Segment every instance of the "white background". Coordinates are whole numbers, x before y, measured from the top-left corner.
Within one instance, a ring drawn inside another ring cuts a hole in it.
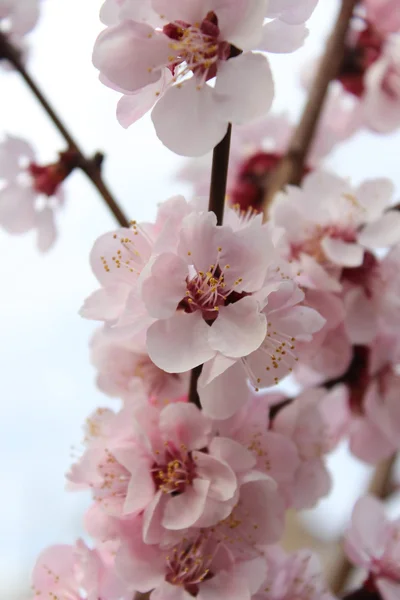
[[[71,462],[71,455],[80,453],[81,424],[94,407],[110,402],[97,391],[88,357],[88,339],[95,325],[80,318],[77,313],[83,300],[96,286],[88,264],[88,254],[97,236],[114,227],[114,222],[97,193],[81,173],[75,173],[66,184],[67,204],[59,220],[60,235],[55,248],[43,257],[36,252],[34,236],[11,237],[0,231],[0,271],[1,293],[0,332],[1,397],[0,416],[0,596],[8,599],[22,597],[28,586],[29,572],[38,553],[47,544],[72,541],[81,534],[81,517],[89,499],[64,491],[64,475]],[[130,218],[138,220],[153,218],[157,203],[171,195],[189,190],[172,176],[183,162],[163,147],[156,137],[149,119],[145,118],[126,132],[119,126],[115,117],[117,94],[101,86],[91,62],[91,52],[96,35],[102,29],[98,19],[99,0],[43,0],[42,19],[30,39],[32,47],[29,68],[87,153],[100,149],[106,152],[105,177]],[[18,75],[1,72],[0,77],[0,130],[23,136],[34,144],[41,161],[51,161],[64,144],[35,100],[30,96]],[[331,163],[340,174],[353,177],[357,181],[367,176],[390,176],[400,186],[399,161],[400,135],[379,138],[366,132],[344,146],[332,158]],[[296,82],[300,68],[306,60],[319,52],[337,8],[337,0],[322,0],[310,23],[311,34],[304,49],[290,56],[273,57],[273,62],[277,91],[276,108],[288,108],[294,116],[300,112],[303,95]],[[336,534],[348,517],[352,502],[366,476],[366,471],[342,449],[331,459],[336,475],[333,495],[322,503],[316,513],[318,531],[330,536]]]

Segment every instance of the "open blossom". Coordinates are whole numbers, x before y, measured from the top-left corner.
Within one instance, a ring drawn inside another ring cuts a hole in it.
[[[301,550],[292,554],[287,554],[280,548],[276,546],[266,548],[265,556],[267,571],[267,576],[259,591],[253,599],[256,600],[334,600],[334,596],[329,591],[323,576],[321,564],[317,556],[308,550]]]
[[[278,194],[271,207],[271,218],[275,226],[284,228],[285,234],[282,243],[282,251],[288,259],[293,261],[302,278],[307,278],[309,287],[337,291],[341,289],[339,280],[343,267],[357,267],[362,264],[365,250],[391,246],[397,243],[400,237],[400,214],[394,210],[390,210],[392,203],[393,185],[389,180],[381,179],[366,181],[355,189],[345,180],[331,174],[320,171],[307,176],[301,188],[289,186],[286,191]]]
[[[235,229],[228,225],[218,226],[214,213],[192,212],[182,219],[176,241],[169,243],[170,251],[152,252],[151,244],[136,224],[133,231],[123,230],[122,234],[106,234],[95,245],[92,255],[94,269],[104,287],[93,295],[85,304],[82,314],[108,321],[113,327],[115,335],[133,337],[147,330],[147,350],[151,360],[160,368],[170,373],[182,373],[206,362],[200,380],[200,395],[204,410],[213,418],[227,418],[246,402],[246,381],[243,370],[256,388],[275,384],[289,372],[296,361],[295,342],[310,340],[313,333],[322,327],[324,320],[315,310],[300,304],[304,298],[303,292],[285,274],[277,263],[278,258],[272,244],[269,226],[262,224],[261,215],[242,223],[234,211],[227,215],[226,223],[235,223]],[[220,387],[228,384],[228,389],[222,394]]]
[[[83,541],[79,540],[75,546],[63,545],[51,546],[41,553],[36,563],[32,577],[32,585],[35,600],[54,600],[55,598],[77,600],[104,598],[108,600],[128,600],[129,596],[125,593],[126,587],[115,572],[114,557],[110,550],[105,546],[93,550],[89,549]]]
[[[383,600],[398,600],[400,592],[400,565],[399,561],[400,545],[400,519],[389,521],[385,514],[383,503],[371,496],[365,496],[356,503],[353,511],[351,525],[346,535],[345,542],[346,553],[351,561],[356,565],[361,567],[367,571],[367,578],[363,587],[368,591],[378,593]]]
[[[189,379],[188,374],[181,374],[167,373],[156,366],[150,359],[147,353],[144,341],[136,338],[132,341],[115,339],[107,334],[104,327],[96,331],[91,341],[91,355],[92,363],[98,369],[97,382],[100,389],[108,395],[118,397],[127,402],[132,402],[138,404],[138,385],[143,387],[151,402],[165,404],[187,394],[189,387]]]
[[[173,2],[169,0],[148,0],[142,3],[116,2],[113,7],[108,1],[103,9],[107,22],[120,21],[101,32],[94,49],[93,62],[100,71],[104,82],[125,93],[118,110],[120,120],[126,127],[153,107],[152,116],[157,134],[163,143],[177,153],[189,156],[199,156],[206,153],[224,137],[229,123],[240,124],[260,117],[269,110],[273,97],[273,81],[267,58],[258,51],[291,52],[303,43],[307,31],[303,23],[310,15],[317,2],[274,2],[270,5],[264,0],[253,2],[249,0],[210,0],[205,8],[203,0],[193,0],[189,3]],[[215,77],[215,86],[208,84]]]
[[[324,461],[324,455],[333,450],[346,430],[347,420],[347,392],[344,386],[339,385],[328,392],[323,388],[318,388],[307,390],[286,406],[282,408],[274,419],[272,427],[273,431],[287,437],[295,444],[300,460],[292,481],[286,482],[285,489],[289,504],[297,509],[312,508],[319,499],[329,493],[331,485],[331,480]]]
[[[119,575],[129,585],[131,590],[145,593],[151,591],[152,600],[191,600],[194,596],[200,600],[209,600],[213,598],[249,600],[260,588],[266,574],[265,561],[260,557],[245,561],[237,561],[227,546],[215,539],[209,530],[204,530],[193,537],[189,536],[171,547],[164,549],[157,546],[144,544],[138,532],[138,527],[135,523],[132,530],[124,537],[116,558],[116,567]]]
[[[20,234],[35,229],[37,233],[37,243],[40,251],[47,251],[54,243],[56,238],[55,213],[64,204],[64,195],[61,184],[74,168],[76,160],[75,154],[67,151],[60,154],[59,160],[54,164],[42,166],[36,163],[33,148],[24,140],[9,136],[0,145],[0,178],[6,183],[0,190],[0,225],[10,234]]]

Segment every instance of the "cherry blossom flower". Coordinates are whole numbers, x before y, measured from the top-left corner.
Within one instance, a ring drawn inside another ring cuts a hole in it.
[[[345,387],[339,385],[328,392],[323,388],[318,388],[307,390],[289,404],[281,409],[273,421],[273,431],[287,437],[296,445],[300,462],[295,474],[294,481],[286,483],[286,490],[289,500],[289,504],[297,509],[312,508],[319,499],[329,493],[331,485],[331,480],[323,459],[324,455],[333,450],[342,436],[346,432],[347,418],[347,391]]]
[[[35,566],[32,577],[32,584],[35,600],[55,598],[70,598],[74,600],[101,598],[106,598],[110,600],[128,600],[129,596],[125,594],[126,587],[115,573],[113,556],[106,546],[92,550],[87,547],[83,541],[79,540],[75,546],[63,545],[52,546],[43,551],[40,555]]]
[[[358,500],[353,511],[351,525],[347,532],[345,540],[345,547],[348,557],[354,564],[367,570],[368,578],[363,587],[370,592],[377,592],[383,600],[395,600],[399,597],[400,589],[400,567],[399,563],[400,541],[400,519],[390,521],[386,518],[383,503],[372,496],[366,496]]]
[[[35,26],[39,17],[39,0],[0,0],[0,30],[19,37],[23,36],[31,31]]]
[[[285,3],[274,2],[270,8],[265,0],[255,3],[248,0],[211,0],[205,9],[203,0],[195,0],[184,6],[180,3],[163,0],[148,0],[143,3],[124,2],[118,11],[108,3],[104,9],[107,22],[119,21],[101,33],[94,48],[93,61],[107,82],[126,94],[118,111],[120,120],[126,127],[155,105],[152,115],[157,134],[163,143],[178,154],[197,156],[205,154],[224,137],[229,122],[240,124],[260,117],[269,110],[273,98],[273,82],[267,58],[257,51],[290,52],[302,45],[307,32],[303,23],[312,11],[316,3],[304,2],[289,6]],[[265,17],[273,18],[265,24]],[[215,86],[208,84],[215,78]]]
[[[237,561],[226,546],[213,538],[209,530],[204,530],[193,537],[189,536],[171,547],[164,549],[157,546],[144,544],[138,532],[138,524],[124,539],[116,558],[116,567],[119,574],[129,585],[130,589],[144,593],[151,591],[151,599],[189,600],[194,596],[200,600],[207,600],[218,597],[224,599],[250,599],[259,589],[266,573],[265,561],[260,557],[246,561]]]
[[[98,369],[97,384],[100,389],[108,395],[121,398],[125,401],[140,404],[141,398],[140,385],[144,388],[147,402],[164,404],[186,395],[189,388],[189,378],[187,374],[171,374],[161,370],[151,361],[146,351],[145,341],[137,338],[129,343],[127,340],[114,340],[103,328],[96,331],[91,342],[91,357],[93,365]]]
[[[64,204],[64,195],[61,184],[72,171],[76,165],[76,157],[74,153],[67,151],[60,154],[60,158],[56,163],[45,166],[41,166],[36,163],[33,148],[25,141],[19,138],[8,136],[0,146],[0,178],[4,180],[5,185],[0,189],[0,225],[10,234],[20,234],[35,229],[37,234],[37,244],[40,251],[45,252],[54,244],[56,237],[55,219],[54,214]]]
[[[389,180],[381,179],[367,181],[354,190],[347,181],[331,174],[322,171],[312,173],[306,177],[301,189],[291,186],[277,195],[271,207],[271,218],[275,226],[285,228],[286,236],[282,242],[282,250],[288,259],[292,260],[301,275],[308,278],[312,287],[336,291],[341,289],[339,278],[343,267],[357,267],[362,264],[365,250],[391,246],[398,242],[400,235],[400,214],[394,210],[390,210],[393,192],[393,185]]]
[[[288,556],[280,547],[273,546],[266,549],[265,555],[267,567],[267,576],[260,590],[253,599],[256,600],[309,600],[334,600],[334,596],[329,591],[323,577],[322,568],[318,557],[309,550],[301,550]]]

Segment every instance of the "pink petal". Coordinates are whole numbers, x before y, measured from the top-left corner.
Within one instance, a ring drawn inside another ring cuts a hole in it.
[[[32,585],[43,595],[47,595],[49,591],[52,591],[58,587],[67,587],[72,589],[78,591],[78,582],[76,581],[74,568],[75,566],[75,550],[73,546],[65,545],[56,545],[48,548],[41,553],[38,558],[32,574]]]
[[[264,116],[270,108],[274,97],[274,87],[271,70],[267,59],[264,55],[247,52],[222,64],[219,68],[214,91],[216,109],[221,119],[237,124],[241,124]]]
[[[126,90],[133,92],[159,81],[162,74],[160,66],[168,64],[168,57],[171,52],[168,38],[162,34],[155,33],[154,29],[147,25],[138,23],[131,20],[127,20],[114,26],[109,27],[100,34],[95,44],[93,54],[93,64],[113,83]]]
[[[364,251],[362,247],[355,243],[342,242],[344,241],[327,237],[321,241],[321,246],[327,258],[335,264],[347,267],[356,267],[362,265]]]
[[[188,485],[183,493],[174,497],[169,497],[166,503],[162,524],[166,529],[177,530],[185,529],[192,526],[200,517],[203,511],[210,486],[210,482],[203,479],[194,479],[191,485]]]
[[[57,236],[57,233],[55,225],[54,213],[49,207],[45,207],[41,212],[37,214],[36,219],[37,235],[37,239],[38,247],[41,252],[45,252],[51,248],[55,241]]]
[[[205,366],[199,380],[198,392],[204,412],[213,419],[226,419],[230,417],[246,404],[249,392],[245,371],[240,363],[236,363],[230,368],[229,368],[206,384],[208,372],[208,365]]]
[[[178,403],[180,404],[171,404],[164,408],[160,415],[159,425],[164,441],[173,441],[179,447],[182,443],[189,449],[200,449],[208,446],[212,426],[211,422],[197,407],[192,404]]]
[[[232,439],[220,437],[215,437],[209,446],[209,450],[212,456],[227,463],[234,472],[249,470],[253,468],[256,462],[255,458],[250,451],[240,444]]]
[[[224,462],[210,455],[200,452],[194,452],[193,457],[196,463],[196,472],[199,477],[209,482],[209,488],[208,493],[211,498],[221,501],[226,501],[231,499],[236,491],[237,483],[236,477],[230,466]]]
[[[129,287],[124,284],[118,284],[97,290],[90,295],[85,301],[79,312],[81,316],[88,319],[110,321],[117,319],[123,310],[130,290]]]
[[[129,541],[123,541],[116,557],[115,565],[117,573],[123,580],[131,585],[133,590],[145,593],[155,588],[164,580],[165,572],[165,560],[163,555],[157,547],[151,546],[143,543],[140,533],[139,522],[134,531],[130,532]]]
[[[294,25],[290,25],[278,19],[276,19],[264,25],[262,41],[258,45],[258,49],[268,52],[279,53],[288,53],[293,52],[302,46],[308,35],[308,29],[304,24]]]
[[[151,275],[143,282],[142,289],[142,298],[150,315],[155,318],[164,319],[171,317],[177,309],[179,303],[185,296],[187,287],[186,284],[186,278],[188,275],[188,268],[186,262],[174,254],[170,253],[165,253],[158,256],[153,263],[151,270]]]
[[[147,350],[152,361],[160,368],[170,373],[179,373],[187,371],[213,358],[216,352],[210,346],[208,340],[209,327],[203,319],[200,311],[189,314],[179,311],[169,319],[157,321],[148,329],[147,338]]]
[[[366,225],[358,235],[357,238],[359,243],[369,248],[383,248],[397,244],[400,240],[400,214],[394,210],[389,210],[381,218],[374,222]]]
[[[251,597],[250,590],[245,579],[231,572],[224,571],[219,573],[214,577],[207,581],[202,582],[198,596],[198,600],[220,600],[225,597],[231,600],[250,600]]]
[[[261,345],[265,338],[267,331],[267,324],[265,315],[260,312],[258,302],[253,298],[248,296],[233,304],[220,308],[219,315],[210,328],[208,339],[211,347],[215,350],[226,356],[233,358],[239,358],[247,355],[254,351]]]
[[[12,184],[3,188],[0,192],[0,224],[8,233],[15,234],[24,233],[34,227],[36,218],[34,205],[36,197],[35,192],[30,188],[24,188],[16,184]]]
[[[222,112],[215,109],[214,92],[206,83],[199,90],[197,78],[195,76],[179,85],[175,85],[169,88],[162,96],[152,111],[152,118],[157,135],[164,145],[177,154],[185,156],[203,156],[221,141],[227,131],[228,119]]]

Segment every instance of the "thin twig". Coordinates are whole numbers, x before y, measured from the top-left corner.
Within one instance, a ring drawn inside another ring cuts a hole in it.
[[[269,178],[263,203],[265,220],[267,219],[270,205],[276,193],[289,183],[296,185],[300,183],[302,177],[306,159],[314,136],[327,94],[329,84],[338,74],[344,54],[346,36],[354,9],[359,0],[342,0],[341,9],[331,36],[328,42],[325,53],[320,63],[309,97],[299,124],[292,138],[288,150],[275,171]]]
[[[222,225],[223,220],[227,182],[231,136],[232,127],[230,123],[224,139],[215,147],[213,154],[209,205],[208,209],[216,214],[218,225]],[[202,364],[192,370],[191,374],[189,392],[189,402],[193,403],[200,408],[200,401],[197,389],[198,380],[202,370]]]
[[[68,145],[70,150],[73,150],[79,157],[79,167],[93,183],[113,214],[119,224],[124,227],[129,227],[129,222],[126,216],[112,195],[102,178],[100,170],[101,161],[99,161],[100,154],[96,154],[94,159],[87,159],[76,141],[63,123],[38,86],[27,71],[21,59],[19,51],[12,45],[5,34],[0,31],[0,59],[5,59],[9,61],[20,74],[49,117]]]
[[[376,467],[375,472],[367,492],[383,500],[387,498],[391,492],[391,481],[394,465],[396,461],[396,455],[394,455],[383,462]],[[353,568],[353,564],[349,561],[341,548],[341,555],[337,561],[336,567],[334,567],[332,575],[330,578],[330,585],[333,592],[337,594],[341,593],[345,587]]]

